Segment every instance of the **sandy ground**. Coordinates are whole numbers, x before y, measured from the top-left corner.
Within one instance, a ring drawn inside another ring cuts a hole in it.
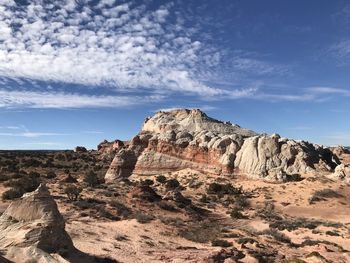
[[[164,175],[169,178],[177,178],[184,188],[182,194],[191,199],[194,204],[200,204],[199,200],[206,190],[210,182],[231,183],[237,187],[242,186],[245,192],[251,193],[250,202],[252,206],[244,212],[248,219],[231,219],[227,213],[228,208],[221,204],[205,207],[224,223],[230,234],[235,233],[241,237],[255,238],[258,244],[240,244],[238,236],[228,235],[223,238],[232,243],[234,248],[244,251],[247,255],[241,262],[259,262],[247,253],[253,250],[275,251],[280,255],[285,255],[287,259],[298,258],[307,262],[350,262],[350,190],[350,186],[341,181],[332,181],[322,176],[304,175],[302,181],[279,184],[249,179],[242,176],[231,178],[212,177],[188,169]],[[160,220],[161,217],[183,218],[187,224],[196,224],[197,220],[188,221],[189,217],[183,213],[165,211],[144,202],[133,200],[121,185],[116,191],[120,200],[134,210],[142,209],[156,217],[153,221],[144,224],[138,223],[135,219],[113,220],[93,217],[90,213],[83,215],[79,209],[68,202],[62,190],[62,185],[57,181],[48,185],[58,204],[59,209],[66,220],[66,228],[78,250],[88,254],[109,257],[122,262],[206,262],[209,256],[219,252],[222,248],[212,246],[210,242],[202,243],[189,241],[178,234],[176,226],[167,225]],[[309,229],[302,227],[291,231],[285,230],[279,231],[289,237],[294,244],[301,244],[306,240],[317,240],[321,242],[300,247],[296,247],[273,240],[270,236],[258,234],[262,231],[269,229],[269,221],[259,217],[255,212],[267,202],[272,202],[275,206],[275,212],[287,218],[298,218],[317,219],[328,223],[322,224],[313,229]],[[323,189],[332,189],[338,193],[339,197],[326,198],[310,205],[309,200],[315,191]],[[82,196],[83,200],[89,197],[98,198],[102,200],[108,198],[101,195],[102,190],[84,189]],[[161,196],[166,195],[163,187],[156,183],[154,187]],[[9,202],[0,202],[0,213],[8,206]],[[133,175],[130,180],[141,180],[138,176]],[[0,192],[5,191],[4,187],[0,186]],[[330,223],[340,223],[336,227]],[[191,183],[197,185],[190,188]],[[155,179],[151,176],[145,178]],[[320,256],[315,256],[318,252]]]

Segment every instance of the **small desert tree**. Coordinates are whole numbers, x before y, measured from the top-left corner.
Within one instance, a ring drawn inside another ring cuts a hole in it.
[[[90,170],[90,171],[85,174],[84,178],[84,182],[86,182],[89,186],[93,187],[97,186],[100,182],[100,181],[96,173]]]

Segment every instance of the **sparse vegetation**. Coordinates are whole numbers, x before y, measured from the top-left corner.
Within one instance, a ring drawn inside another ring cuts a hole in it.
[[[78,200],[78,198],[80,194],[82,191],[82,189],[74,185],[69,185],[67,186],[66,186],[65,190],[64,190],[67,196],[70,201],[74,201]]]
[[[216,239],[211,242],[212,244],[212,246],[227,247],[228,247],[232,246],[232,242],[227,241],[227,240],[220,239]]]
[[[150,222],[155,219],[154,218],[152,215],[146,214],[142,212],[137,212],[135,217],[136,217],[137,222],[142,223],[140,224],[145,224]]]
[[[235,207],[231,210],[230,214],[231,218],[236,219],[241,219],[245,218],[243,214],[242,215],[242,211],[240,208],[236,207]]]
[[[100,181],[96,173],[95,172],[90,170],[91,171],[89,171],[84,175],[84,179],[83,179],[90,187],[94,187],[98,185],[99,183],[100,185]]]
[[[159,175],[156,177],[156,181],[162,184],[165,184],[167,180],[165,176],[163,175]]]
[[[322,201],[327,199],[328,198],[337,198],[342,197],[342,195],[331,189],[322,189],[324,190],[319,190],[313,193],[313,194],[309,199],[309,203],[312,204],[318,201]]]
[[[210,184],[207,190],[208,195],[209,194],[222,195],[238,195],[243,194],[243,192],[242,187],[236,188],[230,184],[221,184],[214,182]]]
[[[277,241],[284,243],[288,243],[289,244],[291,243],[291,239],[287,236],[284,234],[280,232],[275,229],[267,229],[263,231],[259,234],[271,236],[272,237]]]
[[[180,185],[179,181],[176,179],[170,179],[166,181],[165,185],[168,190],[173,190],[179,187]]]
[[[207,221],[203,221],[201,222],[197,222],[188,226],[187,228],[180,231],[180,235],[185,238],[194,242],[202,243],[206,243],[215,239],[218,237],[221,231],[221,226],[215,222]]]
[[[3,191],[2,198],[4,200],[12,200],[18,198],[22,196],[22,192],[17,189],[13,188],[8,190],[4,192]]]

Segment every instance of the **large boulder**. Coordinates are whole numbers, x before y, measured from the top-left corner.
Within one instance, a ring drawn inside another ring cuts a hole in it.
[[[188,168],[208,174],[219,175],[245,174],[249,177],[283,181],[290,175],[305,173],[323,172],[327,173],[332,172],[339,163],[337,156],[331,150],[321,146],[302,141],[296,141],[283,138],[276,134],[269,136],[265,134],[259,134],[231,123],[219,121],[209,117],[198,109],[191,110],[181,109],[167,112],[158,112],[152,117],[146,118],[140,133],[131,140],[129,144],[118,151],[106,175],[105,180],[110,182],[119,177],[127,177],[132,174],[149,175],[175,171]]]
[[[333,173],[327,176],[332,179],[346,181],[344,182],[350,183],[350,165],[340,164],[335,169],[334,173]]]
[[[34,259],[40,262],[66,262],[59,254],[65,255],[71,251],[74,247],[71,239],[65,230],[65,222],[62,216],[58,210],[57,205],[45,185],[40,185],[34,192],[26,193],[19,200],[12,202],[0,217],[0,250],[7,252],[5,257],[18,263],[23,262],[29,259]],[[57,254],[55,257],[51,256],[52,253]]]

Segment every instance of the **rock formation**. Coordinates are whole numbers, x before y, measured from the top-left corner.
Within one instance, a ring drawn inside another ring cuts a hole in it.
[[[0,218],[0,250],[6,251],[6,257],[17,262],[24,262],[29,259],[34,259],[38,262],[65,262],[65,260],[58,255],[52,257],[49,253],[65,254],[73,249],[73,243],[69,236],[65,230],[65,223],[63,217],[59,212],[56,204],[45,185],[41,185],[33,192],[24,194],[22,198],[11,203]]]
[[[344,182],[350,183],[350,165],[340,164],[335,169],[334,173],[333,173],[327,176],[332,179],[346,181]]]
[[[270,136],[265,134],[259,134],[228,122],[219,121],[209,117],[204,113],[196,109],[192,110],[183,109],[166,112],[158,112],[152,117],[146,118],[140,133],[129,142],[114,148],[117,152],[105,177],[106,181],[112,181],[119,177],[127,177],[133,174],[148,175],[174,171],[189,168],[205,173],[216,175],[244,174],[250,177],[274,180],[285,180],[289,175],[319,171],[332,172],[336,166],[340,163],[337,157],[328,148],[302,141],[298,141],[282,138],[276,134]]]

